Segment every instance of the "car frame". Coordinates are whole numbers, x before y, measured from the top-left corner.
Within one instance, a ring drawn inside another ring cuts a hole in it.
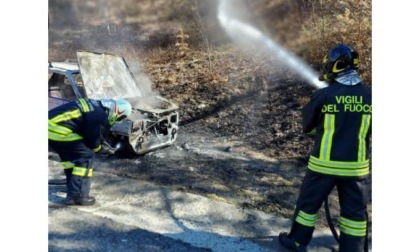
[[[62,104],[82,98],[103,99],[114,99],[123,98],[130,102],[133,108],[132,113],[126,120],[114,123],[109,132],[105,137],[106,142],[119,151],[131,154],[143,154],[173,144],[177,138],[179,119],[178,106],[173,102],[158,95],[152,93],[131,97],[98,97],[96,93],[93,98],[89,96],[89,90],[95,89],[90,82],[88,87],[85,80],[90,80],[89,71],[81,72],[83,68],[80,63],[83,56],[95,60],[99,60],[105,56],[111,59],[112,64],[118,64],[122,67],[123,71],[127,71],[126,75],[133,77],[130,81],[138,85],[133,75],[123,57],[105,53],[101,53],[82,51],[77,51],[78,55],[78,61],[67,60],[62,62],[49,62],[48,67],[48,104],[49,110]]]

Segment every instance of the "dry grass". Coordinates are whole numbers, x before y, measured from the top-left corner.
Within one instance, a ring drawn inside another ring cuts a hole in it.
[[[52,0],[49,5],[51,23],[65,27],[71,25],[80,30],[88,25],[95,26],[97,30],[103,28],[107,25],[108,33],[112,30],[116,33],[128,26],[132,31],[128,37],[129,43],[120,42],[119,47],[126,46],[130,47],[132,42],[132,35],[136,35],[148,29],[161,36],[146,34],[151,42],[150,46],[165,50],[161,46],[175,46],[187,65],[192,61],[189,57],[183,57],[191,50],[197,50],[205,52],[205,59],[213,79],[218,77],[213,74],[221,71],[212,60],[212,53],[221,45],[230,42],[217,20],[217,0],[172,0],[168,1],[158,0],[124,1],[109,0],[105,1],[91,1],[87,2],[78,0],[72,2]],[[244,22],[248,22],[259,28],[263,32],[299,55],[317,70],[322,58],[330,47],[339,42],[350,44],[359,52],[361,74],[367,84],[371,84],[372,22],[371,24],[372,8],[371,0],[263,0],[256,1],[248,0],[230,0],[237,1],[237,7],[235,11],[239,13]],[[80,45],[65,44],[66,50],[50,51],[54,58],[69,58]],[[128,49],[124,55],[132,54],[133,49]],[[105,49],[115,52],[116,47],[109,47]],[[90,38],[80,37],[85,42]],[[66,19],[58,21],[58,16]],[[162,24],[155,26],[150,26],[150,24]],[[70,33],[65,36],[75,36]]]
[[[315,63],[322,59],[328,49],[337,43],[345,43],[351,45],[358,51],[361,63],[360,68],[360,72],[367,85],[371,85],[371,71],[372,57],[371,59],[372,45],[371,0],[349,0],[345,1],[329,0],[320,1],[310,0],[307,4],[306,8],[311,10],[309,17],[304,23],[301,30],[300,44],[303,44],[307,47],[304,56],[307,61]]]
[[[258,1],[242,0],[238,2],[237,11],[244,22],[251,23],[276,41],[282,44],[300,56],[317,70],[319,69],[321,60],[330,47],[338,43],[345,43],[351,45],[359,52],[360,60],[360,72],[367,85],[371,85],[372,54],[372,5],[371,0],[325,0],[321,1],[315,0],[262,0]],[[190,5],[181,4],[173,10],[172,18],[180,21],[189,32],[190,42],[201,48],[211,47],[203,37],[203,34],[210,34],[210,30],[217,18],[211,15],[218,14],[213,11],[203,12],[203,8],[210,9],[209,1],[196,1],[178,0],[179,3],[190,2]],[[208,15],[201,18],[197,13]],[[216,41],[210,37],[210,41]],[[215,36],[212,32],[210,36]],[[208,50],[209,55],[211,50]]]

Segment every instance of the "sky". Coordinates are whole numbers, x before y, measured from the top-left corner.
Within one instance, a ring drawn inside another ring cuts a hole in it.
[[[2,240],[0,248],[10,248],[14,251],[20,251],[28,248],[32,251],[47,251],[48,241],[48,202],[47,115],[48,107],[46,98],[48,49],[48,1],[2,1],[0,19],[2,55],[3,99],[3,118],[0,128],[3,137],[2,160],[2,181],[0,185],[2,204],[0,228],[7,238]],[[420,149],[417,145],[420,141],[418,120],[419,96],[417,91],[420,81],[417,75],[420,65],[417,61],[420,57],[418,27],[414,25],[420,23],[417,6],[413,6],[415,1],[401,0],[397,2],[373,0],[373,75],[372,79],[373,95],[373,139],[372,143],[373,181],[373,251],[409,251],[417,239],[418,230],[409,229],[420,226],[420,218],[415,218],[418,202],[420,166],[417,159]]]

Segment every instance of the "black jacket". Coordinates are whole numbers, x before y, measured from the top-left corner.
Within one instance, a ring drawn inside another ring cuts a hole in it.
[[[108,114],[106,109],[101,105],[99,101],[88,99],[79,99],[79,100],[68,103],[55,108],[49,111],[49,124],[48,128],[49,132],[49,139],[55,141],[74,141],[83,139],[84,143],[90,148],[96,151],[100,150],[102,137],[104,131],[108,130]]]
[[[306,133],[316,129],[315,143],[309,159],[308,168],[316,172],[331,175],[349,177],[362,177],[369,174],[369,161],[368,157],[369,143],[371,132],[372,101],[370,88],[362,84],[350,86],[337,83],[333,83],[327,87],[316,91],[312,96],[310,101],[303,109],[303,131]]]

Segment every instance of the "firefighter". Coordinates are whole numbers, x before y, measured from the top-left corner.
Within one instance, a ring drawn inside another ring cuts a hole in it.
[[[370,173],[368,153],[371,133],[371,89],[364,85],[358,71],[359,60],[358,53],[351,47],[345,44],[338,44],[329,50],[322,62],[322,67],[320,79],[328,82],[328,86],[313,93],[309,102],[303,108],[302,112],[303,118],[302,122],[303,132],[315,134],[314,146],[310,155],[305,176],[302,183],[296,205],[291,229],[289,233],[283,232],[279,234],[279,240],[282,245],[294,251],[307,251],[307,247],[312,237],[319,209],[334,187],[337,188],[340,206],[339,228],[340,232],[339,247],[339,252],[354,252],[363,251],[367,232],[367,220],[366,211],[368,199],[368,191],[367,178]]]
[[[49,147],[59,154],[66,178],[67,194],[66,199],[62,202],[66,205],[91,205],[95,204],[95,198],[89,195],[91,184],[91,179],[93,172],[92,164],[95,153],[104,154],[111,154],[110,147],[104,142],[103,137],[105,134],[116,121],[121,121],[131,115],[132,108],[129,102],[123,99],[114,100],[110,99],[95,100],[83,98],[78,100],[59,106],[49,111],[48,130]]]

